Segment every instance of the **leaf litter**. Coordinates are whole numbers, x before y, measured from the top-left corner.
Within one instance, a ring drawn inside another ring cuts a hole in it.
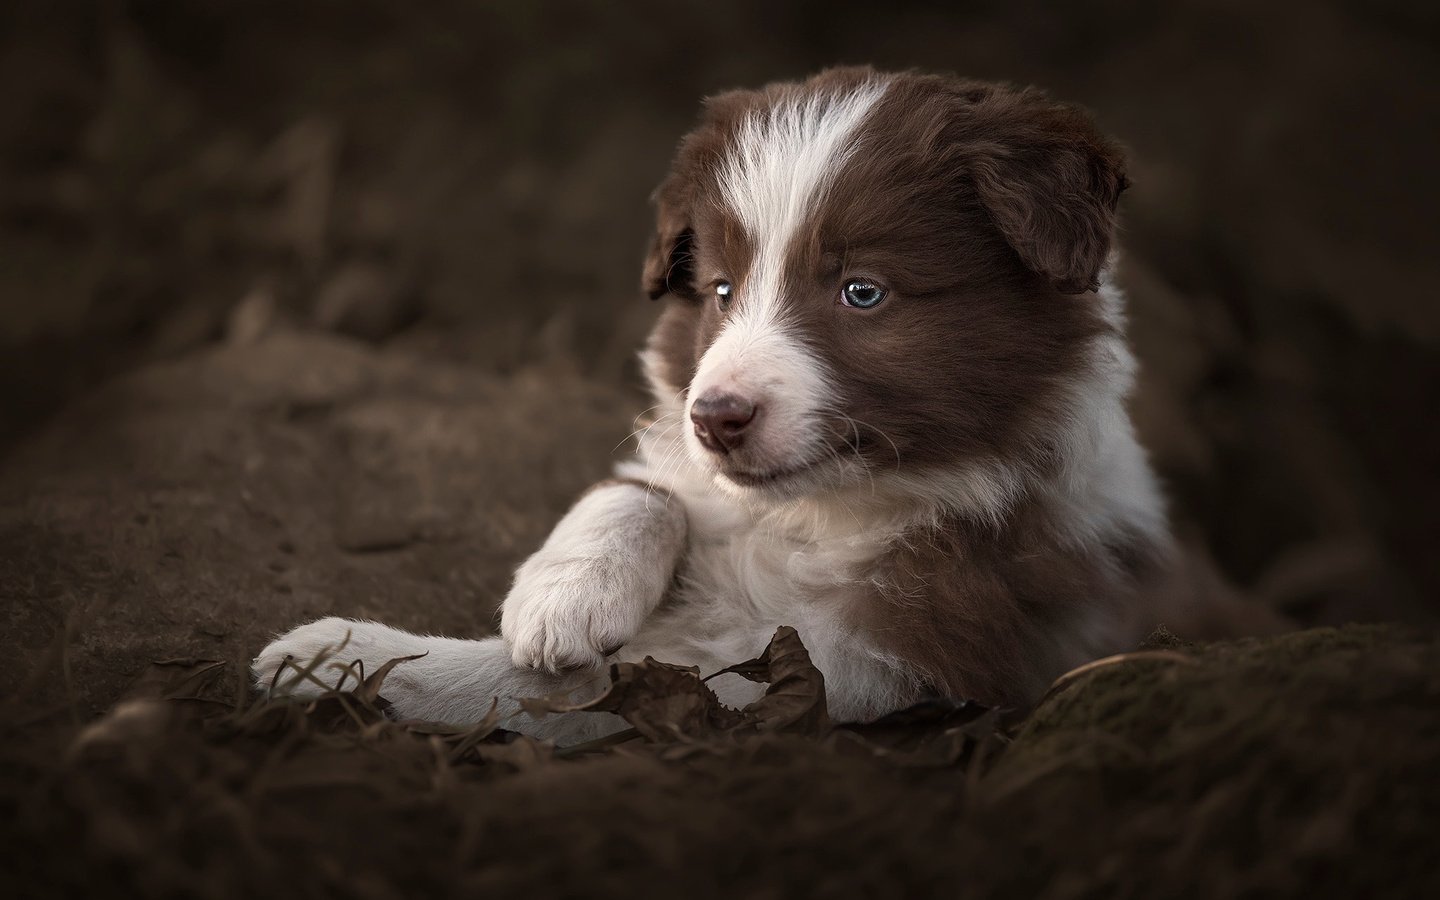
[[[1033,715],[1021,719],[972,703],[934,699],[866,723],[834,723],[826,710],[824,680],[794,629],[782,628],[760,655],[724,670],[766,685],[764,695],[741,710],[725,707],[696,670],[651,659],[611,666],[609,689],[585,704],[535,697],[521,705],[530,715],[619,715],[629,728],[588,744],[562,748],[515,733],[495,703],[470,727],[391,719],[384,680],[403,659],[352,676],[350,689],[300,701],[237,693],[235,666],[189,657],[155,662],[106,716],[77,729],[59,715],[49,750],[36,732],[0,747],[0,810],[9,826],[10,878],[19,896],[450,896],[514,892],[595,896],[687,893],[699,896],[951,896],[959,883],[973,896],[1283,895],[1304,887],[1309,896],[1402,896],[1437,876],[1423,845],[1440,810],[1433,760],[1439,757],[1440,639],[1383,629],[1322,630],[1262,641],[1145,650],[1065,675]]]

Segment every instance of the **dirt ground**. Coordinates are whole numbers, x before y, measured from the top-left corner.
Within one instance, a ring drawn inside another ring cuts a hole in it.
[[[18,895],[369,896],[525,891],[547,894],[1115,896],[1417,896],[1440,882],[1426,839],[1440,822],[1440,643],[1440,535],[1439,304],[1440,17],[1428,2],[931,4],[649,2],[547,4],[312,0],[304,4],[59,0],[0,8],[0,655],[10,674],[0,707],[0,803],[8,880]],[[496,731],[459,735],[384,721],[371,701],[330,699],[310,710],[258,704],[241,690],[243,664],[273,632],[330,613],[465,636],[488,634],[511,573],[580,490],[607,471],[641,408],[633,352],[656,311],[636,289],[652,190],[701,96],[841,62],[935,69],[1039,84],[1087,106],[1132,149],[1122,271],[1143,378],[1133,413],[1168,487],[1185,542],[1247,597],[1310,629],[1280,638],[1199,648],[1165,644],[1073,680],[1022,723],[969,707],[924,710],[870,731],[837,728],[811,712],[778,726],[684,724],[567,756]]]
[[[1440,888],[1431,845],[1440,801],[1439,752],[1440,643],[1434,634],[1352,625],[1199,649],[1163,641],[1062,684],[1023,724],[1007,727],[986,710],[938,703],[863,727],[835,727],[824,716],[823,685],[794,634],[778,636],[756,676],[772,682],[770,694],[746,711],[716,716],[717,702],[690,670],[621,666],[610,704],[635,726],[620,743],[563,750],[497,731],[494,720],[460,731],[387,720],[371,701],[384,690],[376,675],[357,694],[331,695],[310,705],[253,701],[218,664],[185,658],[153,666],[112,713],[62,739],[9,742],[1,748],[10,878],[20,896],[474,896],[478,895],[772,897],[1418,897]]]

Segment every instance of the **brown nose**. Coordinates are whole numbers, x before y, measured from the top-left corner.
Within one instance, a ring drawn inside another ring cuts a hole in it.
[[[696,435],[706,448],[717,453],[728,453],[742,443],[745,430],[755,418],[757,408],[755,404],[734,394],[708,392],[694,401],[690,414]]]

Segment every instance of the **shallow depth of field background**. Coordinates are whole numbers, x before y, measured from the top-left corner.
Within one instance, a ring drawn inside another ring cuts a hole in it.
[[[222,342],[242,347],[276,331],[319,328],[481,373],[569,372],[596,384],[636,388],[633,352],[656,310],[636,289],[651,191],[702,95],[851,62],[939,70],[1040,85],[1090,108],[1131,150],[1132,187],[1122,202],[1134,341],[1146,370],[1134,413],[1169,486],[1181,533],[1244,590],[1309,624],[1383,618],[1426,621],[1440,608],[1436,419],[1440,330],[1440,195],[1436,183],[1440,14],[1420,0],[1325,2],[1030,3],[666,2],[601,3],[148,0],[6,4],[0,25],[0,453],[25,443],[62,409],[118,376]],[[638,394],[612,416],[617,434],[645,404]],[[555,443],[566,442],[564,409],[549,415]]]

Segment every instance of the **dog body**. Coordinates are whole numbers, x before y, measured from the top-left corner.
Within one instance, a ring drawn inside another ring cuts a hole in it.
[[[713,671],[759,653],[779,625],[795,625],[826,680],[830,708],[836,719],[868,719],[936,694],[1013,707],[1031,703],[1055,675],[1078,663],[1131,646],[1157,620],[1149,591],[1171,552],[1161,498],[1125,408],[1135,366],[1124,338],[1122,297],[1108,279],[1116,200],[1125,185],[1119,153],[1081,113],[1029,91],[936,77],[839,68],[809,80],[713,97],[657,194],[658,231],[645,268],[646,291],[666,303],[641,359],[657,403],[634,458],[582,497],[520,571],[502,610],[501,637],[473,642],[415,636],[376,624],[328,619],[302,626],[266,648],[254,667],[267,684],[287,655],[303,661],[350,636],[341,657],[374,666],[399,655],[429,654],[395,669],[384,690],[400,715],[468,722],[512,698],[598,688],[606,661],[656,658]],[[521,729],[571,740],[615,726],[598,716],[521,724]],[[737,675],[711,681],[724,702],[743,705],[761,690]]]

